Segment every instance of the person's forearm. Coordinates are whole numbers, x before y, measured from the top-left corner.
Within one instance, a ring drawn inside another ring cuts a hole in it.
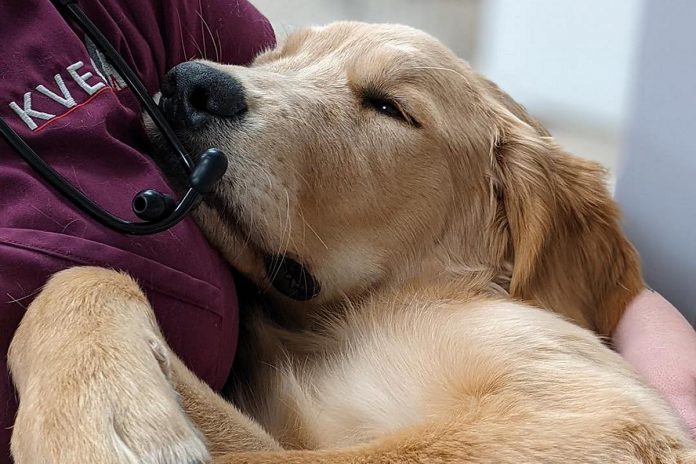
[[[682,416],[692,431],[696,431],[696,332],[678,310],[658,293],[645,289],[628,306],[613,335],[613,342],[616,349],[635,369],[673,405]]]

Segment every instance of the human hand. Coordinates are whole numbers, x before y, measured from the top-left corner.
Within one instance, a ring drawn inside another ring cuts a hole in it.
[[[678,412],[691,432],[692,436],[696,439],[696,332],[678,310],[658,293],[646,289],[629,304],[613,335],[614,347]]]

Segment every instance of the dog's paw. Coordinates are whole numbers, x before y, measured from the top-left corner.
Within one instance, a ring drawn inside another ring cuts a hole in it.
[[[102,362],[94,372],[85,372],[73,377],[65,375],[51,383],[40,382],[27,386],[20,399],[20,405],[12,436],[12,453],[17,464],[60,464],[89,463],[112,464],[177,464],[208,463],[210,459],[203,437],[182,409],[178,396],[170,382],[169,365],[166,349],[151,340],[147,363],[133,363],[128,370],[119,362],[106,371]],[[40,390],[42,385],[50,385],[49,389]]]
[[[14,336],[8,355],[8,360],[20,401],[11,441],[12,453],[17,464],[62,464],[89,463],[112,464],[171,464],[208,462],[209,457],[203,438],[184,412],[172,382],[171,353],[156,325],[155,317],[142,291],[132,279],[118,272],[96,268],[75,268],[55,275],[32,303]]]
[[[162,374],[160,379],[126,385],[127,378],[110,378],[111,385],[97,381],[84,389],[72,389],[72,395],[68,393],[72,386],[55,386],[61,391],[60,398],[50,393],[34,397],[30,394],[22,398],[12,435],[12,453],[17,464],[73,464],[78,462],[107,464],[156,464],[209,463],[209,456],[203,437],[183,411],[176,394]]]
[[[190,463],[203,464],[209,462],[209,456],[204,442],[193,426],[175,415],[163,415],[164,419],[158,428],[154,428],[140,424],[133,426],[138,414],[132,419],[114,418],[112,422],[98,425],[85,423],[76,424],[64,416],[54,415],[25,419],[34,412],[28,409],[24,416],[19,415],[13,432],[12,447],[12,454],[17,464],[60,464],[64,463],[139,464],[169,464]]]

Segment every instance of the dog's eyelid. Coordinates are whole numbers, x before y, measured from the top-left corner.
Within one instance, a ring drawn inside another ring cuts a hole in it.
[[[418,128],[422,127],[420,123],[410,114],[404,109],[404,105],[396,98],[382,91],[367,87],[361,91],[361,97],[363,105],[371,107],[384,114],[396,119],[400,119],[412,126]],[[388,107],[393,107],[396,112],[389,112]],[[386,106],[383,110],[379,107],[383,105]]]

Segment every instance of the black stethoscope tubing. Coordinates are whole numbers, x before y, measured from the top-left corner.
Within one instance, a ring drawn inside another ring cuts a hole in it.
[[[13,130],[0,117],[0,132],[20,155],[42,178],[62,195],[95,220],[111,229],[122,233],[134,235],[144,235],[157,233],[172,227],[182,220],[199,202],[203,194],[208,193],[225,172],[227,167],[227,161],[222,151],[212,148],[203,153],[195,163],[183,147],[172,129],[138,77],[99,30],[76,4],[77,0],[51,0],[60,12],[67,15],[78,25],[106,56],[139,99],[143,106],[172,148],[189,176],[189,188],[180,201],[176,204],[169,196],[150,189],[139,193],[133,200],[133,210],[144,222],[134,222],[126,221],[111,214],[100,207],[72,185],[49,165]]]

